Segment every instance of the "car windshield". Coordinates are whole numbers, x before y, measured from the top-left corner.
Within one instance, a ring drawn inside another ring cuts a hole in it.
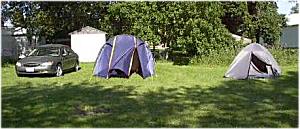
[[[44,47],[46,48],[38,48],[33,50],[28,56],[59,56],[59,52],[60,52],[59,48],[55,47],[46,47],[48,48]]]

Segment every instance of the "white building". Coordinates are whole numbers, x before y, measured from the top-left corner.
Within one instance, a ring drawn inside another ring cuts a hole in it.
[[[287,27],[283,28],[282,33],[280,40],[282,47],[287,48],[298,48],[299,36],[299,29],[300,15],[298,14],[289,14],[291,15],[287,15],[286,17],[288,21],[287,22]]]
[[[106,33],[97,29],[87,26],[81,29],[70,33],[68,34],[71,35],[71,47],[74,52],[78,54],[80,63],[81,62],[95,62],[100,50],[105,43],[106,41]]]
[[[19,56],[28,53],[32,49],[32,45],[28,42],[28,39],[26,35],[27,32],[26,29],[19,27],[16,28],[12,26],[6,27],[7,26],[2,26],[1,29],[1,56],[6,59],[17,59],[18,57]],[[46,44],[45,37],[32,36],[32,44],[41,45]]]
[[[2,58],[9,59],[17,59],[18,57],[18,45],[16,40],[14,36],[13,35],[13,28],[9,28],[3,27],[1,29],[1,54]]]
[[[241,41],[242,39],[242,43],[247,44],[253,43],[252,42],[252,40],[251,39],[240,36],[239,35],[231,34],[231,35],[235,40],[236,41]]]

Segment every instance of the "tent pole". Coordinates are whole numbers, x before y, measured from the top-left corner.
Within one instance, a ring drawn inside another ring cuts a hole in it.
[[[133,58],[137,47],[136,39],[134,36],[134,48],[130,61],[129,69],[128,70],[128,76],[129,78],[130,71],[132,67],[133,62]]]
[[[109,70],[110,72],[112,58],[114,54],[115,44],[117,36],[116,35],[113,41],[113,44],[111,53],[109,62],[109,66],[106,79],[110,78],[109,77]]]
[[[249,73],[251,64],[252,56],[253,53],[251,52],[250,56],[250,60],[247,74],[247,78],[245,79],[249,79]]]

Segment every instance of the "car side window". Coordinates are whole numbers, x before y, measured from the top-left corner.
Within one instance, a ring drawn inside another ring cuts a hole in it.
[[[64,47],[63,49],[63,55],[68,55],[68,53],[66,49]]]
[[[70,48],[66,48],[66,50],[70,56],[71,54],[72,56],[73,52]]]

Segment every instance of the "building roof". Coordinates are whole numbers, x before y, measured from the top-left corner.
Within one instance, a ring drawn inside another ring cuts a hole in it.
[[[78,30],[74,31],[70,33],[69,34],[69,35],[78,34],[106,34],[106,32],[104,32],[95,28],[89,26],[85,26],[87,27],[84,27]]]
[[[287,20],[287,24],[288,26],[299,25],[300,19],[300,14],[298,13],[294,14],[292,14],[286,15]]]
[[[27,33],[27,29],[19,27],[18,27],[14,29],[13,35],[16,36],[20,36],[28,34]]]
[[[24,28],[18,27],[17,28],[13,27],[9,27],[3,26],[5,27],[1,27],[2,36],[3,35],[18,36],[25,36],[27,32],[28,31]]]
[[[59,44],[48,44],[39,46],[37,47],[69,47],[67,45]]]
[[[251,39],[237,35],[233,34],[230,35],[237,41],[243,40],[243,43],[246,44],[250,43],[253,41]]]

